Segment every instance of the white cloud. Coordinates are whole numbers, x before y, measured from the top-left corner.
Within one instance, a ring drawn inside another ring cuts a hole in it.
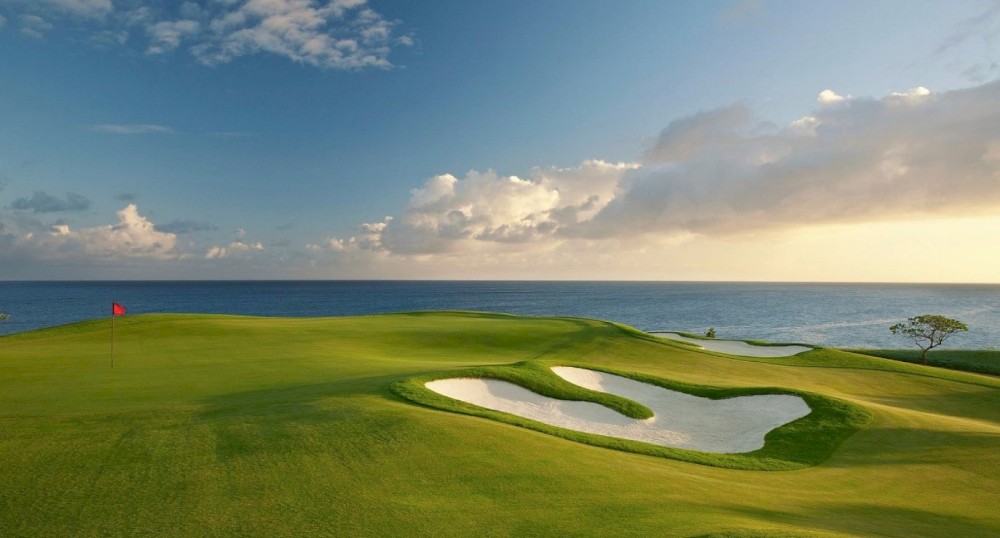
[[[183,48],[192,54],[198,62],[211,66],[226,63],[244,56],[262,53],[273,54],[301,63],[327,69],[391,68],[394,64],[388,59],[393,48],[413,46],[412,34],[396,35],[400,22],[386,17],[367,5],[366,0],[218,0],[200,3],[186,0],[173,9],[170,3],[155,3],[136,7],[135,3],[121,2],[117,11],[111,0],[7,0],[20,15],[21,31],[26,35],[39,39],[54,28],[52,21],[76,26],[87,34],[87,41],[99,47],[126,44],[130,28],[141,27],[148,38],[144,51],[149,55],[166,55]]]
[[[636,163],[610,163],[594,159],[572,168],[535,168],[525,178],[473,171],[462,177],[441,173],[411,191],[409,203],[395,216],[363,225],[352,237],[334,237],[308,247],[312,254],[368,266],[396,267],[402,260],[427,267],[476,270],[486,267],[566,267],[621,266],[692,243],[710,241],[717,247],[735,236],[773,235],[811,227],[994,214],[1000,207],[1000,82],[960,91],[932,93],[921,87],[879,98],[845,98],[839,106],[820,106],[784,128],[757,120],[747,106],[737,105],[674,120],[657,136]]]
[[[818,94],[817,101],[821,104],[834,104],[842,102],[846,100],[846,98],[829,89],[825,89]]]
[[[264,251],[264,248],[261,242],[247,243],[240,241],[230,242],[227,246],[214,246],[209,248],[204,255],[204,259],[220,259],[248,253]]]
[[[55,223],[47,233],[25,232],[12,237],[11,251],[17,256],[38,259],[60,259],[100,261],[127,258],[145,258],[162,260],[176,258],[179,254],[175,251],[176,239],[175,234],[159,232],[151,222],[140,214],[134,204],[129,204],[117,213],[119,223],[74,230],[66,223]]]
[[[317,2],[313,0],[249,0],[234,9],[213,12],[208,21],[209,31],[200,37],[200,42],[191,47],[191,51],[199,61],[207,65],[226,63],[242,56],[262,52],[283,56],[297,62],[330,69],[388,68],[393,64],[387,59],[393,45],[406,46],[406,41],[394,41],[392,35],[397,22],[386,19],[366,5],[363,0],[349,1]]]
[[[40,39],[44,37],[46,32],[50,31],[55,27],[49,22],[40,16],[31,14],[20,15],[21,33],[31,38]]]
[[[419,255],[460,251],[476,245],[491,245],[500,250],[509,250],[519,244],[561,240],[558,233],[565,228],[571,228],[594,215],[613,198],[616,185],[625,172],[636,167],[632,164],[590,160],[571,168],[534,168],[529,179],[512,176],[502,176],[491,170],[485,172],[469,171],[462,180],[448,173],[429,178],[422,187],[411,190],[410,200],[400,216],[362,225],[357,234],[349,238],[331,238],[322,245],[310,244],[310,250],[317,251],[324,248],[336,252],[363,250],[398,254]]]
[[[190,20],[180,20],[176,21],[163,21],[152,24],[146,27],[146,31],[150,39],[150,43],[145,53],[152,55],[168,53],[176,49],[184,38],[198,34],[200,29],[200,25],[198,21]]]
[[[919,87],[913,88],[905,92],[893,92],[889,94],[889,101],[894,102],[908,104],[917,104],[932,94],[927,88],[921,86]]]
[[[580,230],[588,237],[620,237],[624,234],[734,234],[830,223],[871,222],[918,216],[944,217],[969,214],[985,214],[1000,208],[1000,167],[988,158],[993,141],[1000,140],[1000,82],[965,90],[934,94],[920,88],[878,99],[852,99],[837,107],[821,107],[795,128],[780,130],[768,129],[749,115],[722,114],[728,125],[712,114],[692,116],[679,132],[667,128],[643,158],[643,167],[626,176],[615,199]],[[687,131],[702,132],[708,122],[716,135],[698,138],[693,150]],[[801,136],[806,123],[812,136]]]
[[[793,121],[789,126],[789,132],[796,133],[803,135],[814,136],[816,128],[819,126],[819,120],[814,116],[805,116]]]
[[[6,19],[1,13],[0,15],[0,28],[2,28],[6,23]]]
[[[161,125],[151,124],[102,124],[92,126],[92,129],[98,132],[113,134],[129,135],[138,134],[166,134],[175,132],[170,127]]]

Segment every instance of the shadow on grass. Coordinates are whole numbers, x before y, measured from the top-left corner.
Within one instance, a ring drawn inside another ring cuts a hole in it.
[[[885,396],[871,395],[868,399],[875,402],[900,408],[917,410],[925,412],[988,421],[1000,425],[1000,389],[991,387],[975,387],[967,384],[963,391],[955,390],[928,395],[924,394],[900,396]]]
[[[692,538],[834,538],[853,535],[835,534],[824,532],[777,530],[748,529],[732,529],[689,537]]]
[[[387,389],[389,385],[402,376],[380,376],[342,380],[316,384],[256,390],[222,395],[203,400],[204,409],[195,415],[195,421],[212,429],[215,435],[215,452],[218,459],[223,461],[268,454],[283,454],[316,450],[316,443],[309,440],[316,437],[362,434],[369,431],[374,438],[398,429],[404,419],[395,415],[380,413],[365,406],[359,398],[364,396],[397,401],[402,400]]]
[[[943,349],[929,351],[927,358],[927,365],[942,368],[980,373],[989,375],[1000,376],[1000,351],[995,350]],[[908,349],[852,349],[847,351],[903,362],[916,364],[920,362],[920,351]]]
[[[986,454],[1000,446],[1000,434],[968,432],[939,431],[920,429],[895,428],[868,430],[863,441],[865,446],[847,451],[840,457],[827,462],[825,466],[837,468],[868,467],[890,465],[930,464],[935,465],[960,464],[968,462],[967,450]]]
[[[779,531],[754,535],[752,529],[705,535],[723,537],[754,537],[801,536],[805,537],[828,536],[827,532],[857,536],[935,536],[988,537],[997,536],[1000,529],[990,527],[989,523],[993,522],[991,511],[985,507],[978,508],[984,515],[985,521],[966,516],[943,513],[930,506],[925,509],[917,509],[873,503],[844,503],[798,507],[795,512],[789,512],[742,506],[729,508],[762,521],[783,523],[805,528],[800,535],[790,531],[784,535]],[[746,532],[741,535],[734,532]]]

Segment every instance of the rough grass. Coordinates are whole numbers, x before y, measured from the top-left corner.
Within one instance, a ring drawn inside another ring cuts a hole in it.
[[[301,319],[184,315],[131,316],[116,320],[115,369],[109,367],[108,319],[0,338],[0,535],[7,536],[524,536],[825,536],[990,537],[1000,535],[1000,452],[1000,379],[832,350],[816,350],[788,359],[733,358],[673,345],[622,326],[598,321],[458,313],[423,313],[353,318]],[[525,363],[580,364],[692,385],[739,388],[779,387],[841,400],[869,410],[874,420],[842,442],[822,463],[786,473],[728,469],[598,447],[483,418],[415,405],[389,391],[393,383],[427,374]]]

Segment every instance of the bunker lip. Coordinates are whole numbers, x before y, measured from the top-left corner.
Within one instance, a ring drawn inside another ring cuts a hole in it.
[[[716,400],[699,397],[604,372],[574,367],[553,367],[552,371],[564,380],[588,389],[615,394],[634,400],[650,408],[655,416],[644,420],[633,419],[594,402],[560,400],[543,396],[514,383],[488,378],[451,378],[426,382],[425,387],[439,394],[488,409],[508,413],[546,424],[576,431],[649,443],[664,446],[718,453],[742,453],[754,451],[764,446],[764,436],[774,429],[809,414],[811,410],[800,396],[779,394],[745,396]]]
[[[652,332],[651,334],[658,337],[693,344],[707,350],[733,355],[763,358],[790,357],[814,348],[798,345],[761,346],[749,344],[740,340],[697,339],[683,336],[679,334],[670,332]]]

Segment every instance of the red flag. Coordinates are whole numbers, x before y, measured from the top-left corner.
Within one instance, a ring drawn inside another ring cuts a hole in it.
[[[124,316],[126,313],[126,309],[118,303],[113,302],[112,312],[114,316]]]

